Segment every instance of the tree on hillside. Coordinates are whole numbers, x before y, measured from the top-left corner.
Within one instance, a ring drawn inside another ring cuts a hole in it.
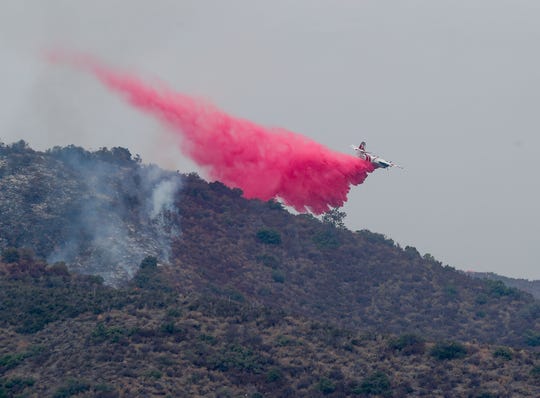
[[[346,229],[344,222],[345,216],[346,218],[346,214],[344,211],[340,211],[339,208],[335,207],[337,208],[333,208],[327,212],[322,216],[322,222],[324,223],[332,226],[339,229]]]

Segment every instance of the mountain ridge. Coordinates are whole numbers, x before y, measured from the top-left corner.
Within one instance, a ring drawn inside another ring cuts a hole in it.
[[[540,299],[540,280],[532,280],[521,278],[514,278],[501,275],[491,272],[485,272],[467,271],[466,273],[470,276],[476,278],[493,280],[497,280],[502,282],[506,285],[529,293],[535,297],[536,299]]]
[[[174,266],[171,275],[183,292],[203,291],[213,295],[231,296],[271,306],[283,306],[294,312],[318,319],[328,318],[346,327],[361,327],[394,333],[416,332],[436,338],[454,337],[464,341],[473,340],[521,345],[527,339],[526,334],[537,327],[538,303],[528,294],[493,281],[481,282],[440,263],[428,255],[422,257],[414,247],[401,248],[390,239],[367,230],[352,232],[329,222],[324,223],[309,214],[291,215],[279,203],[244,199],[239,189],[230,189],[219,182],[207,183],[195,174],[181,175],[143,165],[124,148],[102,149],[92,153],[76,147],[54,148],[44,153],[33,151],[24,142],[3,148],[2,195],[0,202],[4,222],[0,224],[0,236],[4,246],[27,246],[46,259],[65,262],[72,271],[100,275],[109,284],[125,283],[131,278],[145,256],[153,256]],[[161,201],[167,203],[153,219],[151,199],[162,183],[171,181],[183,189],[170,189]],[[63,251],[68,254],[64,259],[57,254]]]
[[[246,200],[239,189],[231,189],[218,182],[208,183],[195,174],[182,175],[143,164],[125,148],[102,149],[92,152],[73,146],[38,153],[21,142],[8,146],[0,145],[0,245],[3,253],[0,262],[0,396],[22,391],[60,396],[131,396],[166,393],[175,396],[310,396],[420,396],[428,394],[459,396],[538,396],[539,390],[540,303],[531,295],[497,281],[476,279],[408,246],[403,248],[383,235],[365,230],[353,232],[343,228],[338,217],[320,220],[308,214],[292,215],[275,201]],[[72,257],[60,258],[58,248],[67,248]],[[81,370],[64,362],[67,354]],[[51,370],[38,366],[46,360]],[[47,386],[43,382],[61,378]],[[108,368],[109,376],[98,370]]]

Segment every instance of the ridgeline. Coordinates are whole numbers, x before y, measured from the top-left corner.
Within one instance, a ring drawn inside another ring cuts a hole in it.
[[[351,232],[330,217],[323,222],[310,215],[291,215],[279,203],[244,199],[238,189],[229,189],[219,182],[207,183],[194,174],[182,175],[146,165],[121,147],[90,152],[71,146],[38,153],[23,142],[0,146],[0,348],[0,396],[92,396],[251,397],[442,396],[457,397],[540,396],[540,304],[532,295],[495,280],[474,279],[410,247],[403,248],[383,235],[364,230]]]

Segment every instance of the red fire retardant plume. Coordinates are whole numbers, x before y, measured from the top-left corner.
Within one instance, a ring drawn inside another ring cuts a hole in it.
[[[340,207],[346,202],[350,186],[360,184],[374,168],[371,163],[351,155],[335,152],[304,136],[278,128],[266,128],[246,120],[230,116],[212,105],[182,94],[170,91],[161,87],[157,89],[149,86],[132,76],[114,71],[88,58],[59,56],[50,57],[56,61],[68,62],[92,72],[109,88],[121,94],[131,105],[155,116],[168,124],[179,140],[180,149],[206,171],[211,179],[218,180],[228,186],[242,189],[245,197],[266,200],[278,197],[286,204],[301,212],[310,211],[316,214],[324,213],[332,207]]]

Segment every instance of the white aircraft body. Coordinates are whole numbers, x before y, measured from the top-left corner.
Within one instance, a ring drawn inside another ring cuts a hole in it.
[[[351,146],[357,153],[358,157],[362,159],[370,162],[377,168],[382,168],[397,167],[403,169],[403,167],[393,162],[385,160],[379,156],[366,151],[366,144],[364,141],[357,147],[351,144]]]

